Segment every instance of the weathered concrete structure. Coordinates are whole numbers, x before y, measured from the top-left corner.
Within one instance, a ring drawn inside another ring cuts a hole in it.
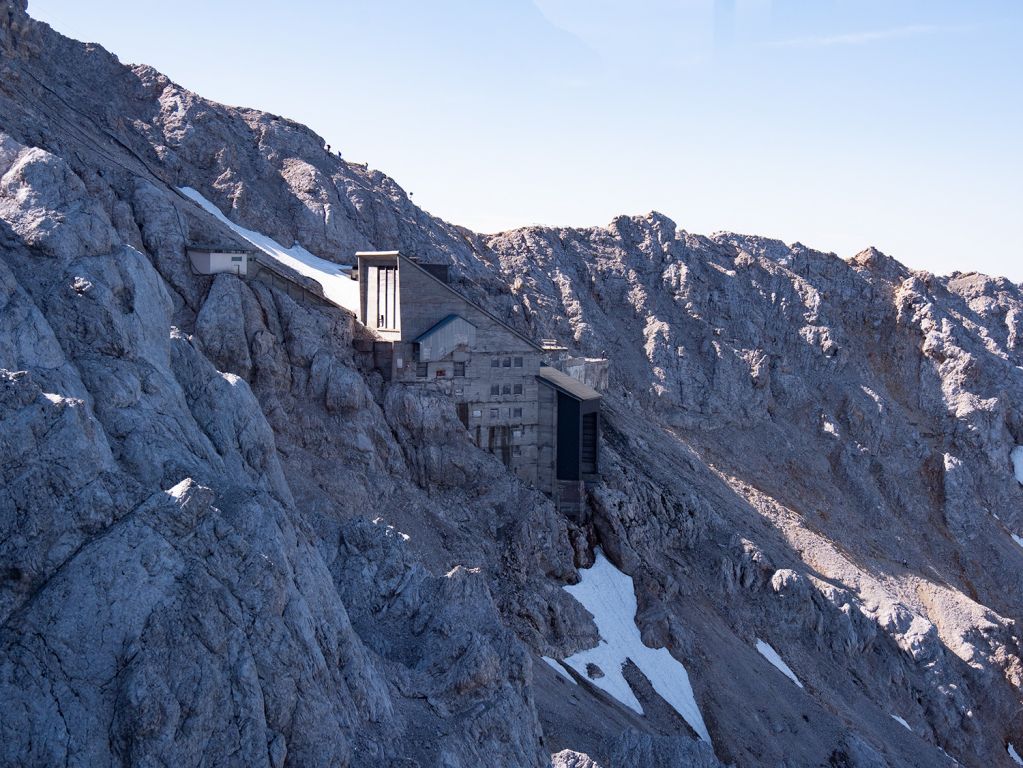
[[[195,272],[206,275],[226,272],[246,277],[248,270],[248,263],[253,258],[251,250],[197,245],[188,248],[187,253],[191,265]]]
[[[583,503],[585,482],[599,479],[600,394],[590,386],[552,367],[542,366],[538,374],[540,422],[538,452],[538,487],[556,500],[562,511],[571,514],[579,511]]]
[[[395,251],[357,253],[360,290],[360,321],[383,340],[374,345],[374,363],[391,381],[430,386],[448,393],[454,399],[460,418],[478,446],[498,456],[515,475],[572,508],[581,505],[584,481],[598,478],[599,392],[559,371],[544,366],[546,350],[449,286],[445,266],[421,264]]]

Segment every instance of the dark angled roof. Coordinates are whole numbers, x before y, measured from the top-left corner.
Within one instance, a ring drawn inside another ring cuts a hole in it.
[[[600,393],[582,382],[554,368],[543,366],[539,369],[538,379],[554,387],[565,394],[581,401],[588,401],[602,398]]]

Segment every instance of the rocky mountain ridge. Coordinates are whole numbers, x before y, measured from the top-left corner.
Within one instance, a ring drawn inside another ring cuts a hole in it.
[[[1009,455],[1023,440],[1023,295],[1011,281],[972,274],[930,276],[870,249],[849,260],[756,237],[692,235],[658,213],[587,229],[528,228],[494,235],[472,233],[424,213],[385,175],[327,154],[317,134],[282,117],[210,103],[144,66],[124,66],[102,48],[69,40],[28,16],[24,1],[0,4],[0,572],[0,764],[475,765],[684,765],[1013,765],[1007,746],[1023,746],[1020,712],[1023,555],[1023,493]],[[189,242],[235,242],[235,235],[176,191],[195,187],[234,221],[329,259],[346,262],[357,249],[396,249],[452,264],[457,286],[524,332],[613,360],[605,413],[604,480],[581,519],[568,520],[471,445],[445,398],[387,384],[353,357],[357,322],[343,310],[305,304],[261,283],[192,275],[183,251]],[[599,639],[588,612],[563,589],[592,564],[596,547],[633,580],[641,638],[684,662],[713,745],[703,744],[633,664],[623,670],[645,712],[639,716],[580,677],[569,682],[540,658],[564,659]],[[796,688],[757,651],[758,639],[775,648],[804,687]]]

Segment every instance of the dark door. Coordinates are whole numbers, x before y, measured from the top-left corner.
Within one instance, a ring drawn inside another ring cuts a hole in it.
[[[581,456],[582,470],[583,474],[597,474],[598,413],[589,413],[582,416],[582,437]]]
[[[468,403],[457,403],[457,414],[459,419],[467,430],[469,426],[469,412]]]
[[[557,479],[562,480],[581,480],[580,465],[580,446],[581,436],[580,413],[580,402],[560,392],[557,399]]]

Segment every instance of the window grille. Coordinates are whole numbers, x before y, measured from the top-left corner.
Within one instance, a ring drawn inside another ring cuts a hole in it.
[[[376,295],[379,314],[377,328],[397,329],[397,266],[378,266],[376,270]]]

